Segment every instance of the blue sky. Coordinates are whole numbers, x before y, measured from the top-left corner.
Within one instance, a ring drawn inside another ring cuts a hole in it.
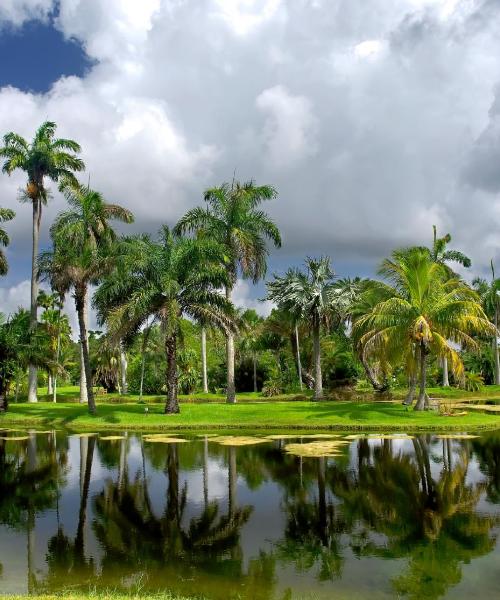
[[[45,23],[38,21],[29,21],[19,28],[7,25],[0,30],[0,56],[5,58],[1,61],[0,74],[0,87],[12,86],[28,92],[43,93],[47,92],[53,83],[63,76],[75,75],[80,77],[84,75],[91,65],[80,43],[74,40],[66,40],[61,32],[54,28],[52,21]]]
[[[500,37],[500,2],[494,0],[259,0],[0,0],[0,134],[13,130],[28,138],[46,118],[58,122],[58,134],[79,141],[92,184],[111,202],[119,202],[134,212],[137,221],[126,230],[155,232],[161,223],[174,224],[186,210],[202,202],[202,190],[232,178],[235,169],[239,179],[274,184],[280,196],[265,208],[282,230],[283,248],[270,254],[269,271],[282,270],[308,256],[329,255],[339,275],[373,275],[380,260],[401,245],[430,243],[434,223],[442,234],[450,231],[455,246],[473,258],[471,275],[487,275],[491,257],[500,269]],[[29,299],[31,231],[30,207],[18,204],[17,191],[23,184],[23,175],[0,176],[0,203],[17,211],[16,220],[6,225],[13,241],[7,252],[11,270],[0,283],[0,312],[12,310]],[[53,197],[43,213],[41,244],[48,245],[50,223],[66,205],[52,184]],[[238,302],[252,306],[264,292],[263,286],[240,285]]]

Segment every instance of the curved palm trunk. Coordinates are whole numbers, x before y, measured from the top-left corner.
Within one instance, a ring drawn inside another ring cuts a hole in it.
[[[38,275],[37,261],[39,249],[39,238],[41,218],[41,203],[40,198],[32,201],[33,209],[32,236],[32,262],[31,285],[30,314],[30,328],[32,331],[36,328],[37,322]],[[29,363],[28,372],[28,402],[33,403],[37,403],[37,369],[35,365]]]
[[[202,374],[203,392],[208,394],[207,362],[206,341],[206,331],[205,327],[202,327],[201,332],[201,347],[202,369]]]
[[[498,343],[498,334],[495,334],[492,341],[494,361],[494,382],[496,385],[500,385],[500,363]],[[498,306],[495,307],[494,324],[498,330]]]
[[[416,404],[413,410],[419,411],[423,411],[426,407],[427,401],[426,386],[427,366],[427,362],[425,346],[422,343],[420,346],[420,383],[419,396]]]
[[[389,385],[387,381],[379,382],[373,370],[369,364],[364,354],[363,349],[359,354],[359,358],[364,370],[367,377],[370,383],[375,391],[381,393],[388,391]]]
[[[412,373],[410,376],[409,381],[409,388],[408,393],[404,401],[403,400],[403,404],[407,406],[411,406],[413,403],[415,395],[417,384],[417,379],[416,374]]]
[[[317,400],[321,399],[323,396],[322,377],[321,364],[320,332],[320,325],[318,321],[313,324],[313,348],[314,360],[315,378],[315,382],[314,399]]]
[[[165,407],[165,414],[174,414],[180,412],[177,395],[178,378],[176,361],[177,357],[177,343],[176,334],[166,335],[165,345],[167,364],[167,401]]]
[[[300,353],[299,336],[298,327],[296,324],[294,330],[295,338],[296,354],[297,368],[300,388],[301,392],[303,389],[302,370]]]
[[[235,388],[235,362],[234,339],[233,332],[228,332],[226,342],[226,356],[227,378],[227,403],[236,403]],[[226,298],[230,303],[231,299],[231,293],[232,291],[230,287],[226,287]]]
[[[87,327],[85,316],[86,299],[87,293],[87,288],[85,284],[77,286],[75,290],[75,303],[77,312],[80,331],[80,342],[82,350],[88,402],[89,413],[96,414],[96,408],[92,385],[92,376],[90,364],[90,360]]]

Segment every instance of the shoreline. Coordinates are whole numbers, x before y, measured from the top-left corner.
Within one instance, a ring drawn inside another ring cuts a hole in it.
[[[472,411],[462,416],[443,416],[431,411],[420,413],[404,409],[400,404],[366,404],[343,402],[332,403],[293,402],[273,404],[199,405],[181,405],[181,414],[165,415],[159,406],[149,406],[149,414],[144,414],[144,405],[130,404],[99,404],[97,416],[90,416],[85,405],[41,403],[33,404],[12,404],[7,413],[0,415],[0,429],[53,427],[76,432],[102,431],[173,432],[247,431],[294,431],[397,432],[431,432],[489,431],[500,430],[500,414]]]

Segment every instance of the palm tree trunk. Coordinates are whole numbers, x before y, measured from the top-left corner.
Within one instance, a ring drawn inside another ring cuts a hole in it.
[[[122,342],[120,342],[120,364],[121,386],[121,393],[125,395],[128,393],[127,374],[127,370],[128,364],[126,354],[123,348]]]
[[[302,370],[300,353],[299,336],[298,327],[296,323],[295,328],[295,333],[296,351],[296,355],[298,375],[300,387],[301,392],[303,389]]]
[[[48,372],[47,389],[47,395],[50,396],[53,392],[53,376],[51,372]]]
[[[255,394],[258,391],[257,386],[257,357],[255,351],[253,354],[253,386]]]
[[[496,333],[493,338],[493,344],[494,366],[494,382],[496,385],[500,385],[500,363],[498,343],[498,333]],[[498,328],[498,306],[496,305],[495,309],[494,322],[495,328],[499,329]]]
[[[174,333],[166,336],[165,345],[167,364],[167,401],[165,407],[165,414],[174,414],[180,412],[177,395],[177,386],[178,380],[176,359],[177,345],[176,334]]]
[[[236,403],[235,388],[235,362],[234,339],[233,332],[228,332],[226,342],[226,357],[227,379],[227,403]],[[226,288],[226,299],[230,302],[232,289],[228,286]]]
[[[448,362],[447,357],[443,357],[442,360],[442,367],[443,371],[442,386],[444,387],[448,387],[450,386],[449,379],[448,366]]]
[[[32,242],[32,262],[31,285],[30,318],[30,328],[33,332],[37,324],[37,309],[38,287],[38,270],[37,263],[38,257],[39,239],[41,216],[41,203],[40,199],[35,199],[33,203]],[[28,402],[33,403],[37,403],[37,369],[35,365],[29,363],[28,372]]]
[[[420,383],[419,396],[416,404],[413,410],[420,411],[424,410],[426,403],[427,398],[426,391],[426,383],[427,367],[426,352],[425,347],[422,343],[420,346]]]
[[[92,376],[90,362],[87,327],[85,315],[86,310],[87,286],[84,284],[78,286],[75,290],[75,301],[79,324],[80,332],[80,342],[82,350],[85,376],[89,411],[92,415],[96,413],[96,408],[92,385]]]
[[[61,310],[59,307],[58,316],[58,334],[57,338],[56,361],[56,366],[59,367],[60,351],[60,341],[61,335],[60,328]],[[56,403],[57,401],[57,370],[54,375],[53,382],[53,402]]]
[[[387,381],[379,382],[373,370],[367,360],[363,350],[359,354],[359,358],[364,370],[367,377],[375,391],[381,393],[388,391],[389,387]]]
[[[408,393],[404,401],[403,400],[403,404],[407,406],[411,406],[413,403],[415,395],[417,384],[417,378],[415,373],[410,374],[409,383],[409,388]]]
[[[232,522],[236,513],[237,503],[237,474],[236,453],[236,449],[233,445],[228,448],[228,515],[230,522]]]
[[[201,347],[202,369],[202,374],[203,392],[208,394],[207,364],[206,341],[206,331],[205,327],[201,327]]]
[[[85,368],[84,358],[83,351],[83,347],[80,340],[80,399],[80,403],[84,404],[88,404],[87,382]],[[88,314],[87,305],[88,303],[86,289],[85,294],[83,301],[83,316],[86,330],[88,330]],[[87,338],[88,341],[88,335]]]
[[[323,396],[322,377],[321,364],[320,335],[320,324],[318,320],[317,322],[313,323],[313,349],[314,357],[315,379],[315,384],[314,399],[317,400],[321,399]]]
[[[203,483],[204,505],[205,510],[208,506],[209,491],[208,480],[208,438],[209,437],[205,436],[204,441],[203,464]]]

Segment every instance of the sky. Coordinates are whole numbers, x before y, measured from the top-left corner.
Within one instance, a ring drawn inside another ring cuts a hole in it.
[[[82,177],[109,200],[133,210],[137,221],[121,231],[154,233],[162,222],[173,225],[186,210],[202,202],[203,190],[235,177],[274,185],[280,195],[265,207],[282,231],[283,247],[270,253],[269,272],[279,272],[309,256],[329,255],[339,276],[374,276],[379,261],[398,246],[430,243],[434,223],[440,233],[452,233],[453,245],[470,256],[474,264],[467,277],[488,275],[490,258],[500,266],[499,236],[500,210],[500,0],[223,0],[0,0],[0,134],[14,130],[29,139],[42,120],[56,120],[59,135],[80,141],[87,170]],[[0,281],[0,311],[8,312],[28,302],[31,243],[31,209],[16,199],[24,180],[22,174],[0,176],[0,205],[16,209],[16,219],[5,226],[13,240],[7,252],[11,272]],[[236,289],[236,303],[269,312],[270,304],[258,304],[266,288],[241,281]],[[52,185],[53,197],[43,213],[42,246],[48,244],[48,229],[56,214],[64,208],[64,201]]]

